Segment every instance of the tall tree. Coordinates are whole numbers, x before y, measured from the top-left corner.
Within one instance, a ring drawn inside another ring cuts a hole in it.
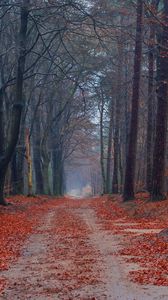
[[[149,49],[148,58],[148,67],[149,71],[148,76],[148,111],[147,132],[147,159],[146,178],[147,190],[150,192],[152,188],[152,174],[153,154],[153,148],[154,126],[154,104],[155,90],[154,92],[155,84],[154,80],[155,68],[155,63],[156,61],[155,57],[156,33],[156,25],[155,14],[154,16],[149,12],[149,32],[148,51]],[[151,6],[150,9],[151,10],[155,12],[158,6],[159,2],[158,0],[152,0]]]
[[[3,88],[1,89],[0,106],[0,128],[1,138],[0,145],[1,143],[0,156],[0,205],[7,205],[3,195],[5,179],[6,171],[7,173],[7,168],[12,156],[18,140],[19,134],[20,125],[22,108],[24,103],[23,98],[23,84],[24,80],[23,78],[25,66],[26,58],[26,38],[28,22],[29,9],[29,0],[24,0],[21,6],[20,11],[20,26],[19,39],[19,43],[18,47],[19,47],[17,64],[16,81],[16,85],[14,101],[12,113],[10,123],[10,132],[8,140],[6,147],[5,146],[3,115],[4,110],[3,109],[3,92],[4,92]]]
[[[152,187],[151,196],[152,200],[160,200],[165,198],[163,191],[164,176],[165,162],[166,140],[167,124],[167,119],[168,97],[168,2],[165,0],[163,2],[163,12],[161,22],[159,22],[159,28],[157,34],[157,44],[158,48],[157,61],[157,102],[158,100],[157,107],[156,132],[154,147],[153,167],[152,178]]]
[[[141,0],[137,0],[137,16],[136,31],[135,46],[134,69],[133,85],[132,98],[132,107],[131,120],[129,136],[129,140],[128,151],[126,160],[126,164],[125,179],[123,197],[124,201],[130,200],[134,199],[134,180],[135,176],[136,158],[137,135],[138,131],[138,116],[139,98],[140,80],[141,68],[142,46],[143,19],[143,1]]]
[[[111,164],[112,148],[112,143],[113,127],[113,117],[114,111],[113,107],[112,98],[109,105],[110,106],[109,109],[109,125],[108,140],[107,151],[107,155],[106,172],[106,193],[109,194],[110,194],[111,190],[111,180],[110,182],[111,176],[110,177],[111,168]]]

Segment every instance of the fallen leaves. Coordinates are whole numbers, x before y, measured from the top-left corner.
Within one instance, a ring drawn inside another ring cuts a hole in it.
[[[141,199],[138,195],[138,199],[130,204],[123,204],[120,197],[113,198],[105,197],[99,197],[88,202],[83,200],[77,201],[66,199],[62,199],[52,200],[47,197],[27,198],[20,196],[11,199],[15,205],[5,208],[0,208],[0,271],[8,269],[11,263],[17,259],[20,255],[23,244],[29,235],[33,232],[37,234],[43,234],[43,229],[37,225],[42,221],[47,211],[52,211],[57,206],[56,214],[52,225],[47,228],[46,233],[51,241],[47,246],[47,257],[44,264],[48,263],[48,271],[46,280],[54,280],[54,286],[49,288],[42,289],[41,293],[46,295],[57,294],[62,298],[68,294],[70,299],[73,299],[73,292],[87,287],[99,285],[100,281],[100,274],[99,263],[101,256],[99,252],[93,248],[90,242],[89,236],[93,230],[78,214],[75,214],[75,209],[92,207],[96,212],[100,226],[103,230],[111,232],[116,235],[121,239],[122,249],[116,253],[112,249],[112,255],[116,254],[122,256],[127,263],[134,263],[138,264],[138,268],[129,272],[130,280],[143,284],[168,285],[168,242],[161,236],[155,233],[150,232],[150,230],[162,230],[168,227],[168,204],[166,200],[160,203],[153,203],[147,202],[147,197]],[[4,289],[6,283],[5,278],[0,278],[0,290]],[[42,267],[42,262],[38,268]],[[145,229],[149,232],[144,233]]]
[[[33,230],[37,225],[43,213],[53,205],[46,202],[48,199],[45,197],[29,197],[27,198],[23,196],[16,196],[18,197],[13,197],[9,200],[14,204],[7,207],[1,207],[0,210],[0,271],[7,270],[10,264],[19,257],[21,249],[27,237],[31,234]],[[0,291],[2,291],[5,285],[5,278],[0,278]]]
[[[58,209],[53,225],[52,232],[50,232],[53,242],[50,248],[49,254],[49,258],[52,262],[53,259],[57,265],[56,267],[54,264],[55,271],[52,275],[52,278],[55,278],[55,284],[57,289],[62,285],[62,289],[58,292],[58,296],[64,298],[68,294],[70,298],[74,299],[72,292],[79,289],[83,288],[87,286],[99,284],[100,280],[99,275],[99,269],[96,268],[96,262],[99,258],[99,254],[88,242],[88,235],[90,234],[90,230],[85,222],[75,214],[73,213],[72,209],[67,209],[70,204],[68,201],[63,208]],[[71,204],[72,208],[75,204],[76,209],[78,205],[74,202]]]
[[[133,282],[137,282],[141,284],[151,284],[161,286],[168,286],[168,282],[167,273],[165,275],[163,271],[156,270],[142,269],[144,270],[130,271],[130,276]]]
[[[106,197],[102,198],[102,203],[98,200],[92,205],[96,211],[97,215],[101,222],[103,229],[108,230],[115,234],[119,235],[124,244],[121,251],[114,252],[113,250],[112,254],[123,256],[127,263],[135,263],[139,265],[141,269],[133,270],[129,272],[130,277],[132,281],[142,284],[151,284],[168,286],[168,242],[163,236],[156,233],[152,233],[152,231],[165,229],[163,228],[168,228],[168,200],[160,202],[148,202],[148,195],[143,195],[143,199],[141,199],[142,194],[139,194],[137,200],[122,204],[121,197],[111,197],[113,198]],[[147,233],[142,233],[146,231],[150,231]]]
[[[1,261],[0,270],[4,270],[9,268],[10,264],[20,256],[22,247],[27,237],[32,233],[38,236],[45,236],[46,242],[44,254],[36,259],[32,266],[30,262],[24,267],[25,273],[15,287],[15,282],[12,283],[12,289],[18,289],[24,284],[25,291],[30,290],[35,283],[35,294],[46,296],[58,295],[63,299],[74,299],[74,291],[76,291],[76,299],[78,299],[78,290],[91,286],[95,286],[100,283],[99,268],[97,265],[97,260],[100,261],[99,252],[92,247],[89,242],[89,236],[91,230],[83,219],[75,213],[75,209],[80,207],[81,203],[67,199],[48,199],[44,197],[32,198],[18,197],[12,199],[15,204],[7,209],[2,208],[0,212],[0,220],[1,224],[0,235],[1,240],[0,247]],[[32,282],[30,277],[25,274],[41,274],[44,276],[43,284],[36,276],[36,283]],[[0,280],[0,289],[3,290],[5,286],[5,280]],[[46,223],[50,215],[52,216],[52,222]],[[31,262],[31,254],[28,258],[28,261]]]
[[[3,291],[6,285],[6,279],[4,278],[0,278],[0,294],[2,290]]]

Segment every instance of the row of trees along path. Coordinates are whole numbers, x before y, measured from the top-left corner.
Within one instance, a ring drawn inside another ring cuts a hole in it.
[[[63,195],[73,183],[69,177],[78,178],[78,188],[82,189],[89,183],[92,194],[103,193],[122,193],[124,201],[134,199],[137,190],[149,191],[152,200],[164,199],[166,190],[167,170],[167,155],[166,138],[167,134],[168,62],[168,4],[166,0],[153,0],[147,1],[137,0],[137,4],[129,1],[86,1],[82,3],[78,1],[33,1],[29,0],[17,1],[5,0],[0,5],[0,137],[0,204],[5,205],[4,193],[23,194],[44,194]]]

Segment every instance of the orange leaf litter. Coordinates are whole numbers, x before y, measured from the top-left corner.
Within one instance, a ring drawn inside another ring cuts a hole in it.
[[[168,286],[168,238],[167,240],[155,233],[142,233],[137,235],[136,230],[156,229],[161,230],[168,228],[168,200],[157,202],[152,202],[148,201],[148,195],[138,194],[136,200],[128,203],[122,203],[121,197],[118,196],[114,197],[104,197],[104,200],[95,202],[92,206],[96,209],[97,215],[101,221],[100,223],[103,224],[104,229],[112,231],[113,233],[121,236],[124,243],[123,247],[119,252],[111,254],[122,255],[127,263],[135,263],[140,266],[140,270],[134,270],[129,272],[130,279],[134,282],[142,284],[148,284]],[[125,229],[131,229],[132,231],[125,231]],[[122,224],[126,223],[126,226],[122,226]],[[134,228],[135,232],[133,232]]]
[[[161,229],[168,228],[168,200],[155,203],[147,202],[147,196],[143,194],[139,194],[137,200],[127,204],[123,204],[120,197],[99,197],[93,200],[90,204],[97,214],[100,223],[103,228],[121,236],[124,241],[125,246],[115,255],[121,255],[126,257],[125,262],[138,263],[141,269],[129,272],[130,280],[143,284],[168,285],[168,242],[161,237],[154,233],[143,233],[137,236],[135,232],[125,232],[122,224],[127,223],[127,229]],[[47,197],[27,198],[23,196],[18,196],[10,199],[15,205],[5,208],[0,208],[0,271],[8,269],[10,263],[16,260],[27,237],[33,232],[42,216],[46,211],[52,209],[52,205],[58,205],[64,201],[62,199],[54,201]],[[89,255],[93,249],[86,247],[86,241],[89,230],[82,221],[76,218],[70,213],[66,213],[60,208],[60,212],[55,220],[56,226],[55,232],[50,233],[57,235],[57,243],[53,244],[50,255],[54,257],[54,252],[58,260],[64,259],[67,255],[67,251],[72,250],[68,252],[68,256],[72,261],[74,267],[67,271],[56,274],[57,278],[67,280],[67,284],[66,289],[70,290],[75,278],[77,278],[75,285],[80,286],[85,283],[95,284],[97,280],[92,273],[93,256]],[[0,278],[0,290],[3,290],[5,283],[5,278]],[[76,237],[80,238],[80,250],[76,246]],[[87,258],[82,261],[78,258],[87,253]]]

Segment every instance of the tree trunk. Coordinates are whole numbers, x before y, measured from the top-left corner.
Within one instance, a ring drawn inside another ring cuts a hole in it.
[[[126,201],[134,199],[134,179],[135,175],[136,157],[137,136],[138,128],[138,118],[139,98],[140,76],[141,72],[141,68],[142,46],[142,39],[143,17],[143,1],[141,0],[137,0],[137,14],[136,37],[135,51],[134,64],[134,73],[133,82],[132,105],[131,123],[130,127],[129,140],[128,151],[126,161],[126,167],[125,178],[123,198],[125,202]]]
[[[24,167],[25,149],[25,135],[24,120],[21,120],[21,124],[20,133],[18,144],[16,147],[16,149],[14,154],[12,158],[11,169],[12,178],[12,182],[13,194],[23,194],[24,190]]]
[[[5,177],[7,170],[8,169],[3,168],[2,170],[1,168],[0,175],[0,205],[4,205],[4,206],[8,205],[8,204],[4,198],[4,191]]]
[[[36,189],[35,189],[37,194],[43,194],[44,192],[43,180],[43,176],[41,168],[40,156],[38,155],[40,155],[39,151],[34,149],[33,159],[34,163],[35,179],[35,183]]]
[[[104,149],[103,132],[103,114],[104,110],[103,103],[101,104],[100,113],[100,153],[101,151],[100,155],[100,159],[101,171],[102,176],[103,188],[103,194],[106,193],[106,178],[105,174],[104,161]]]
[[[32,194],[33,181],[32,178],[32,162],[31,155],[30,138],[30,134],[29,129],[26,129],[26,151],[27,167],[27,174],[28,190],[28,196],[31,196]]]
[[[25,67],[26,55],[26,38],[28,19],[28,14],[29,14],[28,10],[29,0],[24,0],[23,4],[21,7],[21,19],[19,37],[20,41],[19,42],[19,51],[17,71],[16,78],[16,95],[14,101],[11,120],[10,129],[10,134],[8,140],[8,144],[4,153],[4,149],[0,154],[0,169],[2,173],[1,174],[1,187],[0,204],[5,204],[5,200],[3,198],[3,193],[5,178],[6,173],[8,165],[11,159],[15,149],[18,140],[19,134],[20,125],[22,108],[23,104],[23,83],[24,81],[23,76]],[[3,98],[0,100],[2,101],[1,108],[2,110],[3,106]],[[3,124],[1,120],[0,122],[0,127],[2,126],[3,128]],[[0,139],[3,144],[5,143],[4,139]],[[0,128],[0,132],[4,132],[2,128]]]
[[[113,108],[112,101],[111,99],[110,108],[110,118],[109,127],[108,142],[107,159],[106,176],[106,192],[108,195],[111,191],[111,179],[110,181],[111,177],[110,174],[111,168],[111,164],[112,148],[112,137],[113,129],[112,131],[113,127],[112,129],[113,121]]]
[[[50,186],[49,181],[49,170],[50,156],[48,152],[47,142],[47,138],[45,134],[41,142],[40,152],[41,152],[42,171],[43,176],[44,192],[46,194],[51,194]]]
[[[122,193],[122,189],[123,177],[123,171],[122,156],[122,146],[120,142],[118,157],[118,159],[119,163],[118,161],[119,167],[119,176],[120,174],[119,179],[120,185],[118,187],[118,192],[121,193]]]
[[[168,91],[168,4],[167,0],[164,0],[163,24],[160,29],[161,30],[157,33],[158,41],[158,46],[157,69],[157,98],[158,102],[157,109],[156,130],[156,134],[154,146],[153,168],[152,177],[152,183],[151,200],[160,200],[165,198],[163,191],[164,174],[165,160],[166,142],[167,120],[167,113]]]
[[[3,157],[4,157],[5,153],[4,147],[5,145],[4,128],[3,123],[4,125],[4,119],[3,102],[3,91],[1,88],[0,93],[0,158]],[[3,191],[4,191],[5,177],[6,170],[5,166],[2,168],[0,168],[0,205],[7,205],[7,203],[4,198]]]
[[[119,161],[120,141],[120,132],[121,112],[121,105],[122,101],[121,101],[123,94],[122,90],[123,88],[121,84],[122,80],[123,59],[123,54],[122,37],[121,35],[118,39],[118,61],[117,76],[116,81],[117,79],[116,86],[116,95],[115,114],[115,120],[114,139],[114,166],[113,170],[112,187],[112,192],[115,194],[117,194],[119,190]]]
[[[61,149],[54,149],[53,153],[52,154],[52,164],[53,182],[53,194],[56,196],[62,196],[63,194],[63,170],[62,157],[62,153]]]
[[[43,174],[44,190],[44,194],[49,195],[51,194],[49,180],[49,173],[48,175],[49,171],[49,161],[46,162],[45,163],[44,161],[42,170]]]
[[[16,156],[16,152],[15,152],[12,158],[11,165],[11,180],[12,190],[12,194],[15,195],[17,194],[17,186],[16,188],[17,184],[17,180],[16,182],[17,175],[17,171]]]
[[[153,141],[154,123],[154,119],[153,121],[154,115],[154,111],[153,107],[154,105],[153,101],[154,95],[154,77],[155,57],[154,51],[155,41],[155,24],[153,24],[153,16],[151,22],[150,27],[149,42],[148,51],[149,49],[148,59],[148,64],[149,70],[148,77],[149,75],[148,84],[148,113],[147,134],[147,161],[146,178],[147,191],[151,192],[152,186],[152,167],[153,161],[152,157],[153,149]],[[153,0],[152,5],[152,9],[153,7],[156,11],[157,5],[158,5],[156,0]]]
[[[112,188],[112,192],[115,194],[119,193],[118,192],[118,168],[119,170],[118,161],[118,150],[119,152],[118,145],[118,130],[117,127],[115,131],[114,144],[114,164],[113,173]]]
[[[41,148],[40,150],[41,145],[40,140],[41,142],[41,136],[40,119],[39,114],[36,114],[36,118],[34,122],[33,142],[33,157],[35,176],[35,190],[37,194],[43,194],[44,192],[43,174],[42,172],[41,153]]]

